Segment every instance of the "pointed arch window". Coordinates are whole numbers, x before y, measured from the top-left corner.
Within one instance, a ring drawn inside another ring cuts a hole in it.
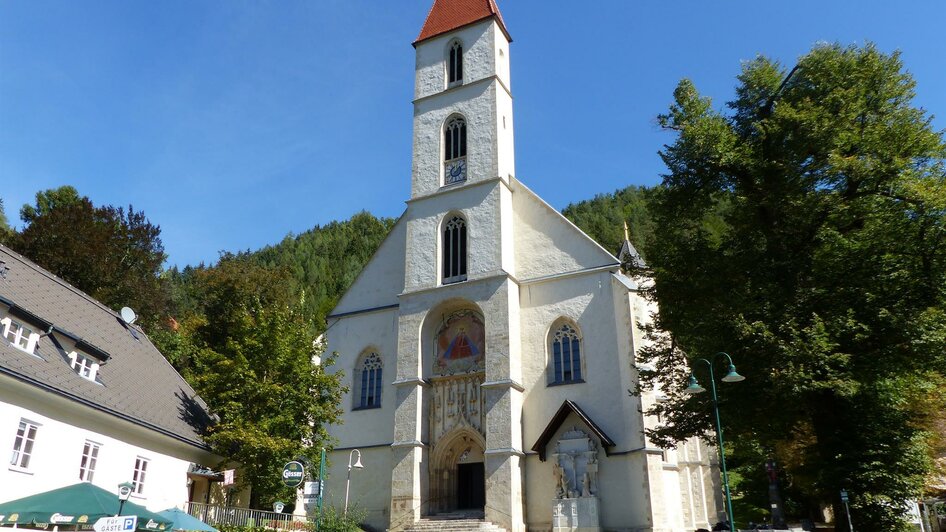
[[[570,323],[560,323],[550,331],[549,350],[551,356],[550,379],[550,384],[561,384],[583,382],[582,359],[582,337],[576,326]]]
[[[383,363],[380,355],[374,351],[364,356],[361,360],[356,369],[355,388],[355,409],[381,408],[382,386],[382,377]]]
[[[447,69],[448,88],[462,83],[463,79],[463,51],[462,44],[458,41],[454,41],[451,45],[448,52]]]
[[[442,248],[443,282],[450,283],[466,280],[467,276],[467,228],[466,221],[458,215],[454,215],[444,224]]]
[[[459,115],[451,118],[446,122],[444,130],[444,185],[465,181],[467,176],[466,156],[467,152],[467,129],[465,119]]]

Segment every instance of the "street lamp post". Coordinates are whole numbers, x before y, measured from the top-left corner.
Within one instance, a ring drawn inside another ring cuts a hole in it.
[[[718,357],[723,356],[729,362],[728,372],[721,380],[728,383],[740,382],[746,378],[738,374],[730,356],[724,352],[714,354],[711,361],[702,357],[694,362],[703,362],[709,367],[712,397],[721,467],[723,478],[730,532],[736,532],[733,513],[728,476],[725,460],[724,439],[720,418],[713,366]],[[684,391],[689,394],[697,394],[707,391],[699,385],[691,370],[688,387]]]
[[[364,467],[361,462],[361,452],[357,449],[353,449],[350,453],[348,467],[348,474],[346,484],[345,498],[344,515],[347,516],[348,505],[349,501],[349,492],[351,476],[351,472],[353,468],[358,469],[363,469]],[[357,452],[357,458],[354,464],[352,464],[352,459]]]
[[[129,498],[134,488],[134,484],[127,482],[118,485],[118,498],[120,502],[119,510],[117,516],[121,516],[123,509],[124,504]]]

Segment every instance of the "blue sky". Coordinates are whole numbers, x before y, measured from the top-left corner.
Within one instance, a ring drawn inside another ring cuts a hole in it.
[[[19,223],[17,212],[38,190],[70,184],[98,204],[133,205],[160,226],[170,265],[214,261],[220,250],[254,249],[365,209],[380,216],[399,216],[409,195],[414,40],[433,0],[181,1],[87,1],[0,0],[0,190],[10,222]],[[918,83],[916,103],[933,114],[936,129],[946,129],[946,2],[814,1],[641,2],[624,0],[500,0],[499,4],[514,40],[511,53],[516,122],[517,176],[557,208],[632,184],[656,184],[664,168],[656,153],[672,137],[656,128],[654,116],[666,110],[678,79],[688,76],[720,108],[730,97],[741,62],[763,53],[790,66],[816,42],[875,43],[884,51],[898,50]]]

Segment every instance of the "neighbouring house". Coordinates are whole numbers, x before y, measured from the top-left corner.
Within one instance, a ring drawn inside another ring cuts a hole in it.
[[[86,480],[113,492],[121,482],[133,483],[132,500],[153,510],[184,506],[189,500],[208,501],[212,486],[222,481],[221,475],[207,468],[221,462],[200,438],[210,419],[205,403],[164,358],[138,326],[124,321],[122,316],[7,247],[0,245],[0,445],[8,460],[0,470],[0,501],[11,500]]]
[[[674,449],[658,449],[644,434],[661,421],[644,414],[660,394],[630,395],[638,380],[638,353],[645,342],[640,326],[656,310],[640,292],[639,282],[622,271],[620,260],[577,228],[515,177],[512,86],[510,79],[510,35],[494,0],[436,0],[414,45],[416,53],[411,194],[407,210],[328,318],[327,351],[340,354],[333,370],[343,371],[351,392],[343,399],[344,422],[329,429],[339,443],[331,453],[326,492],[332,505],[349,500],[367,513],[367,523],[376,528],[431,530],[445,525],[429,518],[463,517],[490,522],[506,530],[618,530],[680,532],[709,527],[724,517],[715,451],[693,438]],[[626,261],[640,260],[628,241],[620,253]],[[351,472],[355,448],[365,469]]]

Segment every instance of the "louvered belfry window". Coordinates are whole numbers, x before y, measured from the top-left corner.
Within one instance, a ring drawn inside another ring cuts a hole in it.
[[[452,161],[466,156],[466,125],[465,120],[461,117],[455,117],[450,120],[445,129],[445,161]]]
[[[467,228],[465,220],[458,216],[454,216],[444,225],[443,242],[443,283],[450,283],[465,280],[467,275]]]
[[[453,86],[451,85],[462,83],[463,77],[462,45],[457,40],[450,46],[448,61],[448,86]]]

